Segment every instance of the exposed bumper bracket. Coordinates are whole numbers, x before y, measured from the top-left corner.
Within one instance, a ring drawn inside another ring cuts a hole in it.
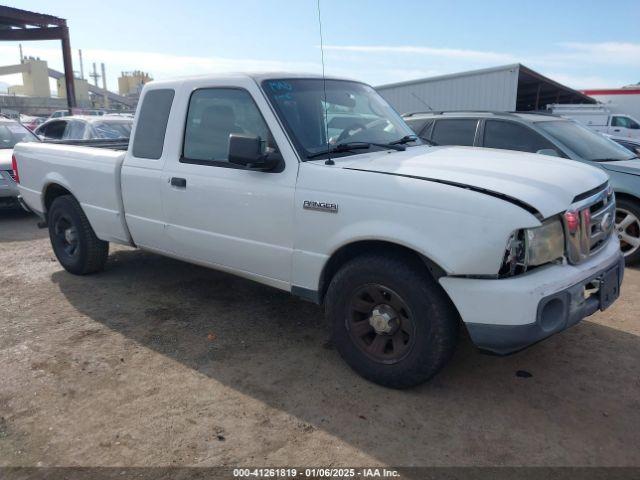
[[[541,299],[538,305],[536,319],[534,323],[520,325],[503,325],[472,323],[466,323],[467,330],[476,346],[483,350],[502,355],[516,352],[538,342],[575,324],[598,311],[607,308],[618,296],[624,270],[624,259],[621,254],[616,260],[600,270],[596,274],[560,291]],[[599,290],[585,298],[585,293],[594,282],[598,284]],[[607,292],[600,291],[605,284],[606,277],[611,282],[614,277],[617,285],[610,286]],[[608,297],[602,297],[606,292]]]

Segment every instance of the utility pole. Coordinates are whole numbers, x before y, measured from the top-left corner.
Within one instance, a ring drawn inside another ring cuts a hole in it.
[[[83,81],[85,79],[84,75],[83,60],[82,55],[82,51],[80,48],[78,52],[79,54],[80,72],[80,77]]]
[[[95,88],[96,87],[98,87],[98,78],[100,78],[100,76],[97,72],[96,65],[95,61],[93,64],[93,74],[92,72],[89,76],[92,78],[93,78]]]
[[[21,43],[20,45],[19,43],[19,49],[20,63],[22,64],[24,60],[23,52]]]
[[[107,90],[106,76],[105,69],[105,64],[101,62],[102,81],[104,93],[103,91],[103,100],[104,98],[103,105],[106,110],[107,109],[109,108],[109,102]]]

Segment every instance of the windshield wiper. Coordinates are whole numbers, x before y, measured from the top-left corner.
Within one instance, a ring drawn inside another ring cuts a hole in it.
[[[362,149],[368,149],[374,146],[376,146],[387,149],[391,149],[399,151],[404,151],[406,147],[396,144],[386,144],[370,142],[347,142],[345,143],[340,143],[322,151],[307,155],[307,159],[315,158],[324,155],[334,153],[340,153]]]
[[[416,135],[406,135],[400,139],[389,143],[388,145],[403,145],[412,142],[417,141],[419,137]]]
[[[436,142],[423,137],[419,137],[418,135],[407,135],[396,141],[390,143],[389,145],[395,145],[406,144],[411,142],[416,141],[419,139],[429,145],[434,146],[439,146]]]

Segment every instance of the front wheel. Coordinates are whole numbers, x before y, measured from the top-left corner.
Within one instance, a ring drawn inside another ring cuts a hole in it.
[[[371,381],[391,388],[407,388],[423,383],[437,373],[450,358],[456,345],[459,320],[457,312],[444,292],[420,265],[415,265],[412,258],[372,254],[359,257],[346,264],[332,279],[325,300],[326,315],[332,324],[334,341],[339,352],[345,360],[357,373]]]
[[[615,225],[616,233],[620,241],[620,246],[625,258],[625,262],[629,265],[640,261],[640,203],[623,199],[616,200],[616,212]]]
[[[51,244],[57,259],[64,268],[71,273],[81,275],[97,272],[103,269],[107,259],[109,243],[98,239],[80,205],[72,195],[65,195],[55,198],[48,212],[48,225]]]

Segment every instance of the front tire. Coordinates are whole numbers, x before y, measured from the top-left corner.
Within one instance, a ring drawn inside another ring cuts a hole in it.
[[[618,199],[616,202],[616,213],[615,224],[616,232],[621,244],[621,249],[625,257],[625,261],[627,265],[634,264],[640,262],[640,203],[638,202],[625,199]]]
[[[424,267],[411,258],[378,254],[367,254],[352,260],[336,273],[328,289],[325,301],[326,314],[333,327],[333,335],[336,348],[347,363],[364,378],[384,386],[395,388],[407,388],[423,383],[437,373],[452,356],[457,340],[459,315],[442,289],[430,276]]]
[[[83,275],[97,272],[103,270],[108,256],[109,243],[98,239],[80,205],[76,199],[70,195],[56,197],[48,212],[48,221],[49,235],[53,250],[59,262],[68,272],[78,275]]]

